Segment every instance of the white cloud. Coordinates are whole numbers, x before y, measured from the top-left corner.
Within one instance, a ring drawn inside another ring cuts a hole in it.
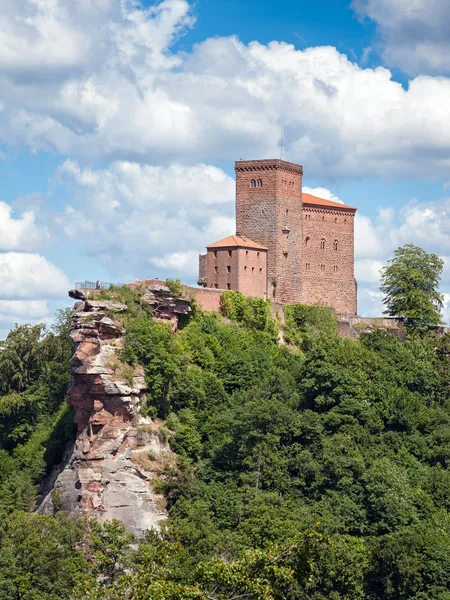
[[[0,300],[0,319],[4,317],[24,317],[30,319],[40,318],[47,315],[49,306],[48,301],[44,300]]]
[[[157,268],[166,271],[173,271],[184,281],[191,280],[198,277],[198,252],[192,251],[188,251],[184,252],[174,252],[168,253],[161,257],[152,258],[148,261]]]
[[[234,180],[220,169],[209,165],[156,167],[127,162],[115,162],[107,169],[83,169],[75,161],[66,161],[59,169],[54,179],[54,185],[64,185],[71,193],[73,202],[58,219],[58,223],[68,238],[81,243],[88,253],[98,258],[117,279],[125,276],[146,277],[150,268],[177,270],[179,274],[188,275],[191,279],[196,277],[198,252],[204,251],[204,245],[234,232]]]
[[[29,324],[33,325],[37,323],[41,323],[50,324],[51,320],[49,316],[49,302],[42,300],[0,300],[0,340],[5,339],[9,330],[13,328],[15,324]]]
[[[180,31],[194,23],[189,13],[189,4],[184,0],[165,0],[158,5],[145,8],[135,0],[86,0],[67,3],[56,0],[2,0],[0,11],[0,67],[12,77],[18,78],[24,72],[29,76],[32,68],[59,77],[102,64],[105,60],[118,68],[132,61],[139,65],[146,64],[159,66],[172,65],[170,58],[165,57],[165,51]]]
[[[450,73],[450,62],[448,58],[450,50],[449,30],[450,26],[450,5],[444,0],[353,0],[353,6],[360,15],[369,18],[377,23],[380,36],[379,45],[384,59],[388,64],[403,67],[407,72],[414,73],[421,72]]]
[[[380,279],[379,271],[391,256],[396,248],[408,243],[412,243],[423,248],[428,252],[437,253],[444,261],[444,269],[441,281],[441,289],[446,299],[446,306],[444,313],[448,323],[450,316],[449,296],[448,292],[450,281],[450,198],[444,197],[437,201],[423,202],[412,201],[405,206],[396,215],[392,208],[380,210],[374,224],[367,216],[357,214],[355,225],[355,274],[357,281],[361,284],[359,290],[359,305],[361,314],[376,316],[377,305],[374,299],[382,296],[377,296]]]
[[[0,254],[0,299],[7,300],[45,299],[65,296],[69,287],[69,281],[61,270],[39,254],[9,252]]]
[[[301,50],[282,42],[244,44],[235,37],[208,39],[184,53],[173,51],[173,41],[193,24],[192,12],[186,0],[167,0],[145,9],[136,1],[103,0],[63,3],[52,0],[6,0],[0,4],[0,83],[2,87],[2,109],[0,113],[0,133],[5,140],[22,142],[34,149],[51,149],[72,157],[158,164],[185,164],[210,163],[278,154],[280,125],[284,125],[286,158],[305,164],[308,175],[383,175],[403,173],[426,176],[447,174],[450,163],[450,122],[447,109],[450,84],[449,78],[415,77],[405,91],[386,68],[363,69],[332,47],[318,47]]]
[[[14,218],[12,212],[12,207],[5,203],[0,201],[0,251],[9,251],[13,250],[26,251],[35,250],[43,240],[50,238],[47,230],[38,226],[35,221],[35,213],[32,211],[26,211],[18,218]]]
[[[363,288],[359,288],[358,293],[358,314],[361,316],[377,317],[382,316],[384,308],[382,299],[382,295],[378,290],[365,287]]]
[[[323,187],[319,187],[311,188],[307,186],[302,187],[303,192],[314,196],[336,202],[343,203],[341,199],[328,189]]]
[[[402,210],[402,218],[403,222],[394,234],[398,246],[411,241],[417,245],[427,247],[428,249],[441,254],[450,254],[450,198],[445,197],[436,202],[420,203],[414,201],[406,205]]]
[[[380,269],[384,266],[384,262],[379,260],[373,259],[364,259],[360,260],[355,260],[355,275],[356,279],[359,283],[368,284],[366,283],[372,284],[378,287],[380,282]]]

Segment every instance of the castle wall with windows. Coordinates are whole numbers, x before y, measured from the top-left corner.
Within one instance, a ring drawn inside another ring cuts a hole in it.
[[[354,228],[355,210],[340,208],[338,202],[336,207],[328,206],[323,208],[317,204],[321,199],[315,199],[316,204],[309,204],[310,196],[304,194],[303,209],[303,246],[301,258],[302,303],[326,306],[332,306],[338,313],[355,315],[357,311],[357,289],[354,274]]]

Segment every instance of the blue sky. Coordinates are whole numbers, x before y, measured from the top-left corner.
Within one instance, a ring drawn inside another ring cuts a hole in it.
[[[234,159],[278,156],[280,129],[285,131],[285,158],[304,165],[304,185],[322,195],[357,206],[356,273],[359,284],[359,313],[377,315],[382,309],[377,272],[397,246],[410,241],[440,254],[450,265],[450,202],[448,195],[450,156],[450,117],[447,109],[450,92],[450,10],[439,0],[306,0],[302,2],[257,0],[166,0],[142,3],[113,0],[74,1],[4,0],[0,7],[0,179],[0,339],[15,322],[51,322],[54,309],[68,304],[65,290],[77,280],[129,281],[135,278],[176,276],[193,283],[196,277],[196,254],[210,241],[234,231]],[[450,269],[445,269],[442,285],[449,319]]]

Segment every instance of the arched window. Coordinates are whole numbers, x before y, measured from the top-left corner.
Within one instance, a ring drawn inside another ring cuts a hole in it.
[[[257,182],[258,188],[261,188],[262,186],[262,180],[260,179],[259,178]]]
[[[256,180],[252,179],[251,182],[251,187],[254,188],[256,187]]]
[[[305,242],[305,246],[308,247],[309,247],[310,243],[310,237],[306,237]]]
[[[338,248],[338,241],[336,240],[334,240],[334,250],[336,250],[337,252]]]
[[[325,238],[322,238],[320,243],[320,247],[321,249],[325,249]]]

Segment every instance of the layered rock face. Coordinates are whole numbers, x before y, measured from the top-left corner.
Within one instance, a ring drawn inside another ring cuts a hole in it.
[[[155,493],[153,484],[164,465],[175,459],[167,443],[167,432],[159,423],[141,416],[140,412],[147,391],[142,371],[133,371],[120,362],[119,353],[122,347],[124,330],[120,326],[120,314],[128,308],[124,305],[106,301],[85,299],[83,293],[71,292],[72,297],[83,299],[75,305],[71,334],[76,348],[71,359],[72,378],[67,400],[75,409],[75,419],[78,431],[74,447],[68,451],[65,462],[53,477],[52,488],[39,507],[39,512],[52,512],[56,510],[66,510],[73,515],[80,514],[105,522],[114,518],[122,520],[128,530],[139,538],[147,529],[156,528],[167,515],[163,496]],[[162,317],[175,322],[177,315],[166,311]],[[152,291],[148,290],[148,301],[153,304],[156,300]],[[189,312],[191,307],[186,304],[180,310]]]

